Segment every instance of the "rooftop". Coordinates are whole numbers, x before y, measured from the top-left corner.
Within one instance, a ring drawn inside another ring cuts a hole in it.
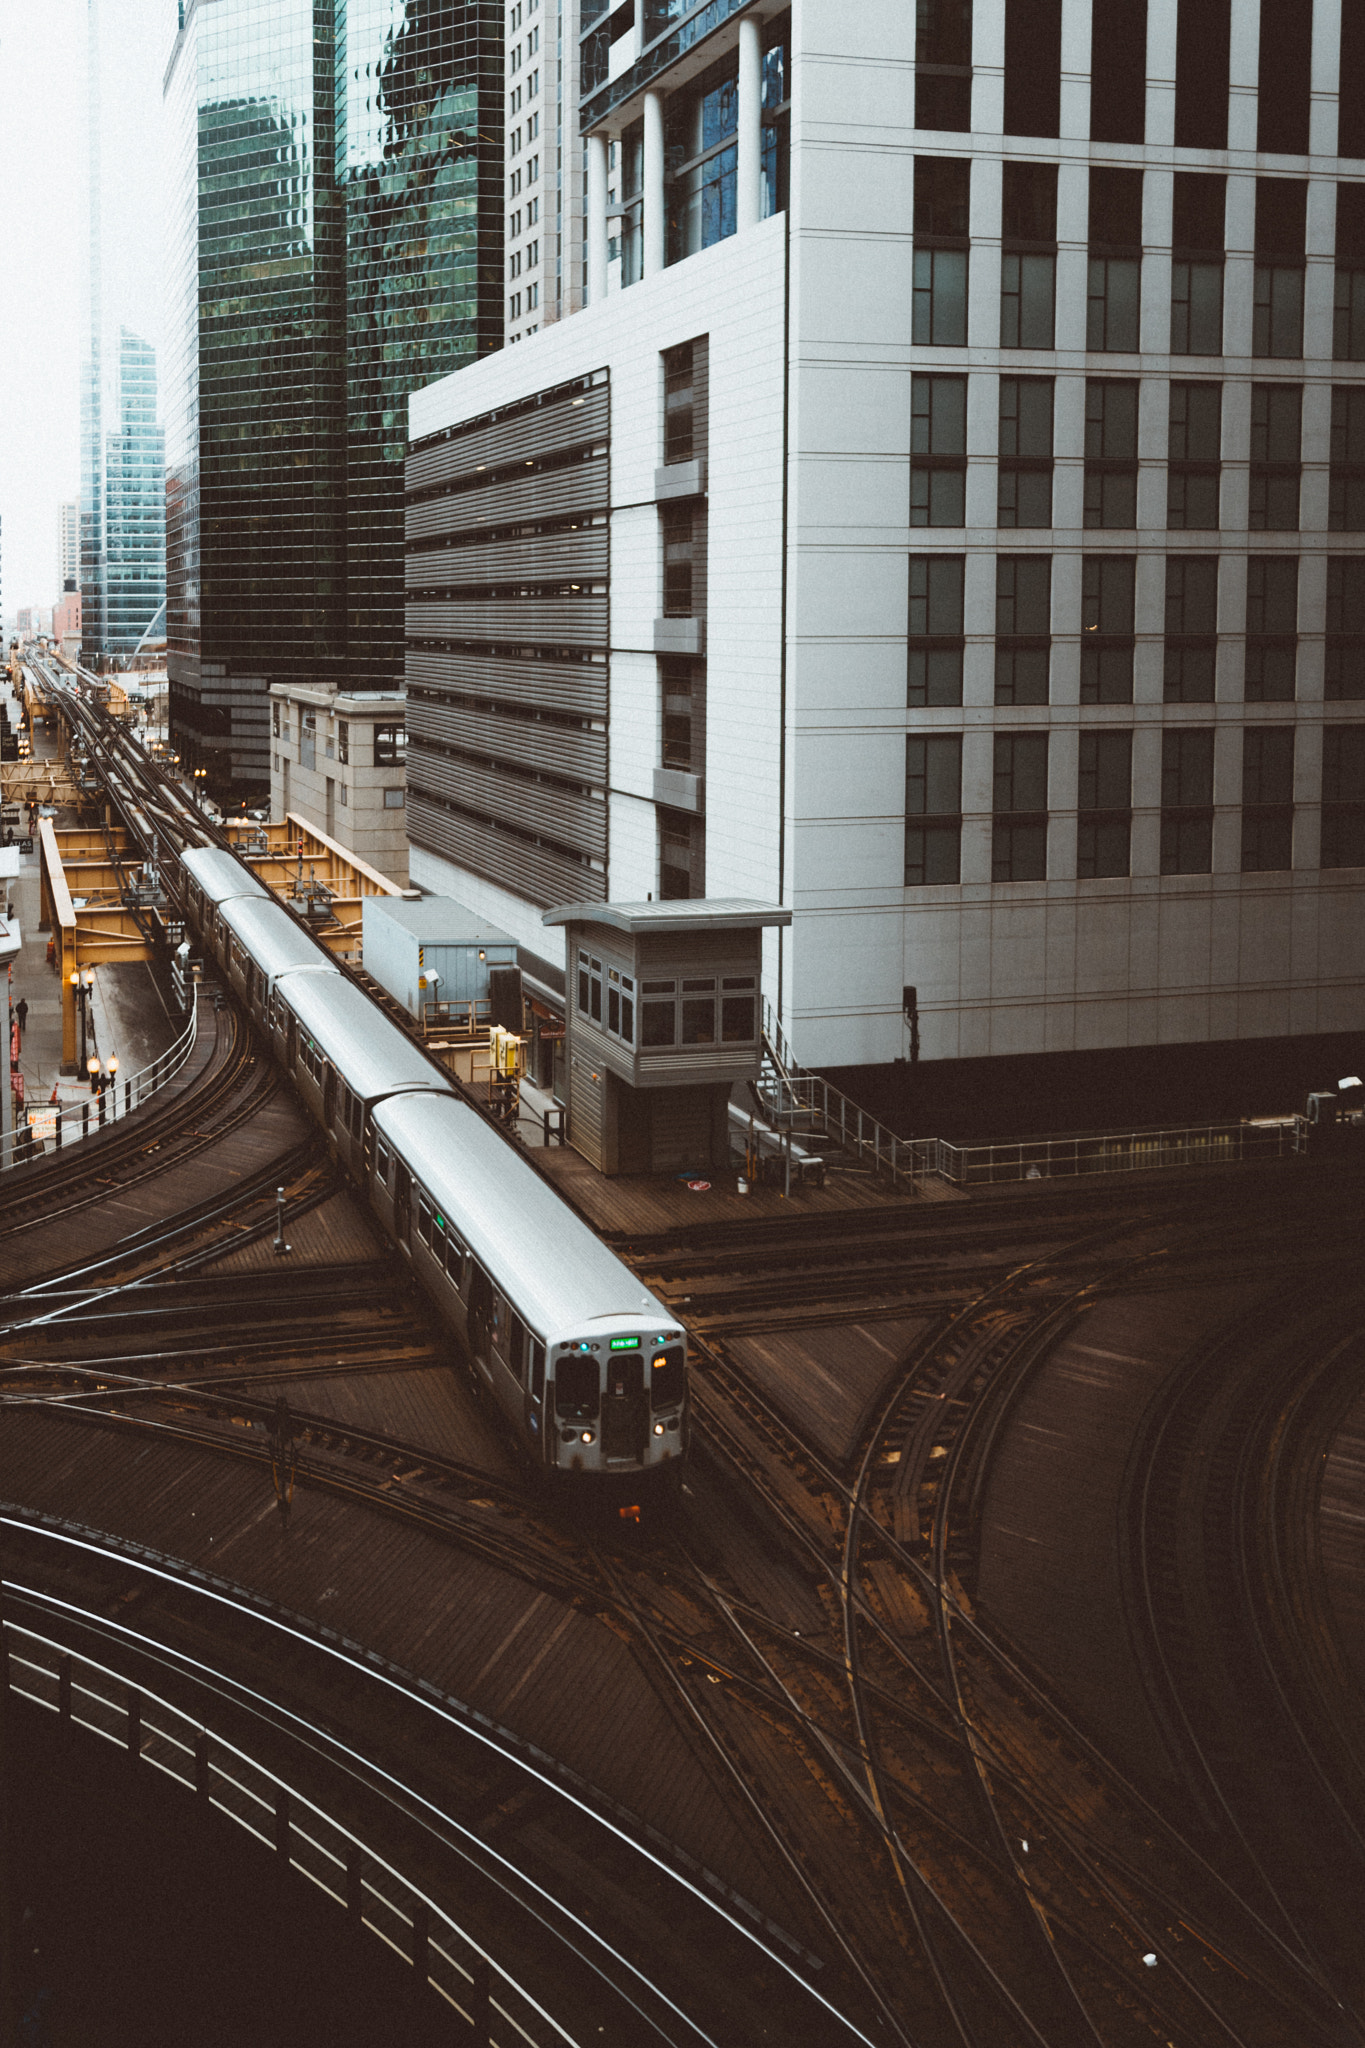
[[[588,902],[559,907],[545,912],[542,921],[547,926],[587,923],[602,925],[628,933],[700,931],[790,925],[793,916],[790,909],[749,899],[693,899],[626,903]]]

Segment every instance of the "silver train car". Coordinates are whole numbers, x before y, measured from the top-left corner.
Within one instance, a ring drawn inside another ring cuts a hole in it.
[[[232,854],[201,848],[184,854],[187,917],[201,945],[257,1025],[395,1247],[465,1351],[477,1375],[538,1469],[588,1486],[611,1478],[654,1487],[679,1478],[689,1430],[687,1334],[656,1299],[402,1032]]]

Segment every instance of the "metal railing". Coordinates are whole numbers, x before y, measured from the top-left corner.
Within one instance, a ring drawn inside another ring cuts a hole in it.
[[[821,1076],[803,1071],[797,1064],[780,1021],[766,996],[762,1005],[764,1063],[756,1086],[760,1103],[776,1130],[819,1140],[856,1159],[860,1167],[888,1177],[893,1186],[914,1190],[925,1169],[922,1141],[900,1139]]]
[[[117,1076],[103,1093],[75,1103],[49,1104],[27,1112],[24,1122],[0,1144],[0,1171],[24,1166],[93,1135],[141,1107],[182,1069],[197,1043],[197,1000],[179,1037],[155,1059],[129,1077]]]
[[[937,1139],[913,1141],[924,1160],[924,1168],[959,1186],[1238,1163],[1286,1156],[1304,1151],[1307,1127],[1303,1117],[1261,1122],[1222,1123],[1169,1128],[1139,1128],[1126,1132],[1056,1136],[999,1144],[959,1146]]]
[[[431,1988],[464,2020],[472,2035],[501,2048],[548,2048],[571,2041],[561,2026],[514,1983],[432,1898],[419,1891],[390,1863],[308,1797],[175,1705],[94,1659],[7,1617],[3,1623],[10,1691],[120,1749],[140,1768],[156,1769],[198,1797],[202,1805],[236,1823],[347,1911],[354,1925],[368,1928],[402,1960],[423,1971]]]

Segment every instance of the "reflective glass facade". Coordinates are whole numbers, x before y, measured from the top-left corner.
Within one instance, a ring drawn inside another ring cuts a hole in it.
[[[166,76],[167,130],[173,169],[170,330],[173,336],[168,434],[168,633],[173,729],[237,787],[265,785],[270,771],[266,690],[272,681],[391,689],[403,670],[402,486],[407,392],[501,339],[501,6],[469,0],[191,0]]]
[[[407,450],[407,399],[411,391],[502,345],[502,217],[503,7],[492,0],[344,0],[337,7],[337,166],[345,213],[346,431],[346,670],[352,690],[397,688],[403,675],[403,465]]]
[[[117,653],[133,652],[160,608],[165,594],[165,555],[164,434],[157,424],[157,382],[155,353],[149,343],[125,329],[120,333],[117,429],[106,436],[104,494],[104,630],[106,651]]]

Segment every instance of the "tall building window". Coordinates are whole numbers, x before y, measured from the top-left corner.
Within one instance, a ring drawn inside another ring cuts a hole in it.
[[[1175,146],[1218,151],[1227,148],[1230,74],[1231,0],[1179,0],[1177,19],[1175,119]]]
[[[1137,351],[1139,344],[1139,311],[1142,244],[1142,171],[1091,165],[1089,209],[1089,254],[1086,346],[1089,351]]]
[[[1062,8],[1060,0],[1005,0],[1005,43],[1004,126],[1006,134],[1057,137],[1060,132],[1060,107]]]
[[[1294,727],[1246,727],[1243,738],[1241,871],[1245,872],[1288,870],[1292,865],[1294,740]]]
[[[1333,355],[1338,360],[1365,361],[1365,183],[1342,181],[1336,185],[1337,208],[1336,227]]]
[[[1294,530],[1299,524],[1301,465],[1301,412],[1302,390],[1299,385],[1255,383],[1252,387],[1252,416],[1249,509],[1249,527],[1253,530]]]
[[[1223,176],[1177,172],[1174,177],[1172,276],[1171,349],[1174,354],[1222,354],[1226,181]]]
[[[1260,0],[1258,117],[1257,150],[1264,152],[1299,155],[1309,150],[1313,8],[1310,0]]]
[[[1216,382],[1172,382],[1170,386],[1169,448],[1167,527],[1173,529],[1211,529],[1219,526],[1222,385]]]
[[[1354,5],[1342,6],[1339,84],[1339,133],[1336,147],[1339,156],[1365,157],[1365,11]]]
[[[664,394],[664,464],[691,461],[694,453],[693,421],[694,417],[693,345],[689,342],[663,352]]]
[[[1328,557],[1325,666],[1325,697],[1330,701],[1365,700],[1365,556]]]
[[[1052,520],[1054,384],[1051,378],[1001,377],[999,391],[998,524],[1002,527],[1051,527]]]
[[[763,217],[767,218],[784,211],[788,204],[790,169],[790,14],[768,24],[764,31],[761,91],[762,124],[761,163]]]
[[[1089,378],[1086,383],[1084,525],[1088,528],[1132,528],[1136,526],[1138,381]]]
[[[1298,556],[1252,556],[1248,562],[1245,698],[1247,702],[1284,702],[1294,700],[1297,656]]]
[[[909,559],[907,705],[912,708],[959,705],[962,701],[964,629],[964,556],[916,555]]]
[[[967,132],[971,127],[972,0],[917,0],[915,63],[915,124],[918,128]]]
[[[992,881],[997,882],[1036,881],[1046,879],[1048,776],[1048,738],[1043,733],[997,733],[994,742],[992,849]]]
[[[1331,420],[1331,461],[1329,495],[1329,528],[1334,531],[1365,531],[1365,386],[1333,386]]]
[[[661,900],[687,900],[703,897],[705,893],[705,822],[700,816],[659,807],[657,812],[659,849],[659,893]]]
[[[1291,358],[1302,356],[1307,182],[1302,180],[1258,178],[1256,193],[1253,337],[1253,356]]]
[[[995,703],[1003,705],[1042,705],[1048,703],[1051,638],[1051,558],[1046,555],[1002,555],[997,557]]]
[[[702,662],[664,656],[660,661],[661,712],[661,757],[663,768],[701,774],[705,764],[705,667]]]
[[[1142,144],[1145,138],[1147,27],[1147,0],[1093,0],[1091,27],[1091,87],[1090,134],[1093,141]]]
[[[914,375],[912,379],[912,408],[910,525],[915,526],[963,526],[965,518],[967,378],[958,376]]]
[[[912,343],[942,346],[966,346],[967,280],[969,241],[969,160],[916,156],[914,178],[914,225]]]
[[[1132,732],[1108,729],[1080,734],[1078,787],[1077,874],[1081,880],[1126,876],[1130,870]]]
[[[1089,555],[1083,558],[1080,702],[1084,705],[1130,703],[1133,699],[1133,683],[1136,557],[1123,555]]]
[[[1003,172],[1001,316],[1001,346],[1048,349],[1054,346],[1056,251],[1056,165],[1005,162]]]
[[[1323,798],[1320,866],[1325,869],[1365,866],[1365,724],[1324,726],[1323,733]]]
[[[961,735],[955,735],[908,736],[906,746],[906,818],[904,879],[907,887],[957,883],[960,875],[961,802]]]
[[[643,272],[643,121],[632,123],[623,131],[620,142],[620,169],[622,212],[620,219],[621,282],[624,287],[640,282]]]
[[[675,92],[666,101],[665,157],[670,171],[667,200],[667,246],[669,263],[675,263],[736,233],[736,198],[738,90],[736,77],[725,77],[708,89]]]
[[[1163,875],[1211,872],[1214,729],[1185,727],[1163,732],[1160,868]]]
[[[1217,645],[1218,557],[1174,555],[1167,557],[1166,574],[1164,667],[1164,701],[1177,703],[1214,702]]]
[[[661,505],[660,516],[663,556],[663,617],[703,617],[705,610],[707,520],[704,500]]]

